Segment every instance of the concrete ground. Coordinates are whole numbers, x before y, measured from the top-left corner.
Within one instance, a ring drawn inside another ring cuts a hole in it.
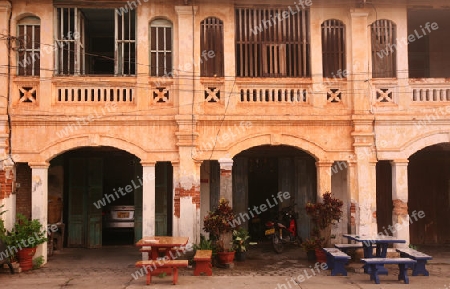
[[[251,248],[248,253],[247,260],[243,262],[235,262],[234,268],[225,269],[213,267],[213,277],[203,276],[193,276],[193,268],[182,269],[176,287],[180,289],[189,288],[211,289],[228,288],[286,289],[305,288],[395,288],[399,287],[410,288],[445,289],[450,288],[450,247],[422,247],[418,249],[433,256],[427,267],[430,272],[430,276],[410,276],[410,284],[406,285],[401,281],[397,281],[398,270],[396,266],[388,266],[389,276],[381,276],[381,284],[377,285],[370,281],[368,274],[360,273],[362,264],[357,261],[352,261],[347,268],[349,272],[348,276],[329,276],[331,271],[311,271],[314,264],[307,261],[305,253],[299,248],[294,246],[287,247],[282,254],[275,254],[268,244],[260,244]],[[108,246],[101,249],[83,249],[65,248],[61,251],[56,251],[47,264],[39,269],[12,275],[4,273],[0,274],[0,280],[1,288],[127,288],[173,288],[170,275],[162,278],[153,277],[151,285],[145,286],[145,277],[134,278],[131,274],[136,274],[138,269],[134,267],[135,262],[141,258],[138,248],[131,246]]]

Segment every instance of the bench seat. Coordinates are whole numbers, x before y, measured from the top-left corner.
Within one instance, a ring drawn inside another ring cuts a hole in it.
[[[166,268],[172,269],[173,282],[174,286],[178,281],[178,268],[183,267],[188,267],[188,260],[148,260],[146,261],[140,261],[136,262],[135,267],[141,267],[146,268],[147,278],[146,283],[148,286],[151,282],[151,278],[152,274],[159,274],[165,271],[160,270]]]
[[[427,263],[427,260],[431,260],[433,258],[432,257],[428,255],[411,248],[397,248],[396,251],[400,253],[400,257],[404,257],[413,259],[417,261],[417,263],[413,264],[412,267],[412,276],[417,276],[421,274],[424,276],[429,276],[429,272],[427,271],[425,267]]]
[[[347,276],[347,272],[345,268],[345,265],[351,257],[337,248],[323,248],[327,256],[327,265],[330,270],[331,268],[331,276],[335,276],[339,274],[342,274],[343,276]]]
[[[194,276],[198,276],[202,273],[203,273],[208,276],[212,276],[212,266],[211,262],[212,254],[212,250],[196,250],[195,257],[194,255],[194,260],[196,264],[194,272]]]
[[[417,261],[409,258],[364,258],[360,260],[370,266],[371,270],[370,275],[370,280],[374,280],[376,284],[380,284],[378,273],[378,269],[377,265],[392,264],[398,264],[399,270],[398,280],[403,280],[405,284],[409,284],[409,279],[407,275],[407,270],[406,265],[415,264]]]

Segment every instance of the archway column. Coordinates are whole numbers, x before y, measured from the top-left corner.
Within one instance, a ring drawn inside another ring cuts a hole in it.
[[[39,220],[43,227],[47,230],[48,220],[48,173],[49,163],[45,162],[40,163],[28,163],[32,170],[31,201],[31,213],[32,219],[35,219]],[[47,241],[37,247],[35,257],[43,256],[44,264],[47,262]]]
[[[228,200],[231,206],[233,204],[232,183],[232,174],[233,160],[230,158],[221,158],[220,160],[219,158],[220,170],[220,198],[224,198]]]
[[[409,221],[408,208],[408,163],[409,161],[405,159],[395,160],[391,161],[392,171],[392,198],[393,202],[392,223],[391,231],[395,237],[406,240],[406,244],[395,244],[395,247],[407,247],[409,243],[410,239]]]
[[[317,176],[317,200],[318,202],[322,201],[322,195],[326,192],[331,192],[331,167],[333,163],[334,162],[328,161],[318,161],[320,162],[316,162]]]
[[[149,163],[142,163],[143,171],[143,194],[142,217],[142,236],[155,236],[155,167],[156,163],[151,162]]]

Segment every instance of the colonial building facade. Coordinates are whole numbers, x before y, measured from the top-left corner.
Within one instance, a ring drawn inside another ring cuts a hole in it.
[[[279,200],[276,209],[296,202],[299,213],[300,235],[308,238],[310,228],[304,205],[318,199],[328,190],[344,201],[344,214],[341,222],[332,227],[336,242],[342,242],[342,234],[394,234],[414,244],[445,244],[450,240],[450,178],[450,54],[446,48],[450,38],[450,11],[445,1],[431,1],[427,4],[414,0],[390,1],[381,0],[219,1],[194,0],[150,1],[13,0],[0,2],[0,89],[2,161],[0,202],[8,211],[3,216],[8,227],[14,223],[16,212],[46,223],[60,221],[66,224],[65,246],[97,248],[102,245],[102,218],[109,205],[134,205],[134,240],[146,235],[187,235],[194,244],[200,240],[203,215],[223,197],[229,199],[242,222],[256,236],[265,228],[255,220],[269,218],[265,212],[256,213],[253,208]],[[277,198],[279,192],[289,192],[290,199]],[[53,211],[59,201],[62,214]]]

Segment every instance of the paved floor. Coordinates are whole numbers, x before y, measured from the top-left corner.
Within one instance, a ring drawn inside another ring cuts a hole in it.
[[[410,276],[410,285],[405,285],[396,279],[398,270],[395,266],[388,266],[390,275],[381,277],[381,284],[377,285],[370,281],[368,275],[358,272],[361,266],[360,262],[351,262],[347,268],[350,274],[346,277],[340,276],[329,276],[330,271],[311,271],[314,264],[307,261],[304,252],[296,246],[289,247],[281,254],[274,253],[268,245],[260,244],[250,250],[247,260],[243,262],[235,262],[234,268],[229,269],[213,268],[213,277],[202,276],[198,277],[192,276],[193,269],[189,268],[181,270],[178,284],[176,288],[198,288],[202,289],[235,288],[282,289],[309,288],[396,288],[400,287],[411,288],[446,289],[450,288],[450,247],[428,247],[419,249],[435,257],[427,266],[430,272],[430,277],[419,276],[415,277]],[[133,264],[142,257],[134,246],[109,246],[101,249],[78,249],[66,248],[50,257],[48,263],[40,269],[13,275],[7,274],[0,274],[0,280],[1,288],[138,288],[172,288],[171,277],[167,276],[163,278],[154,277],[151,286],[146,286],[144,277],[134,278],[132,274],[137,277],[138,271]]]

